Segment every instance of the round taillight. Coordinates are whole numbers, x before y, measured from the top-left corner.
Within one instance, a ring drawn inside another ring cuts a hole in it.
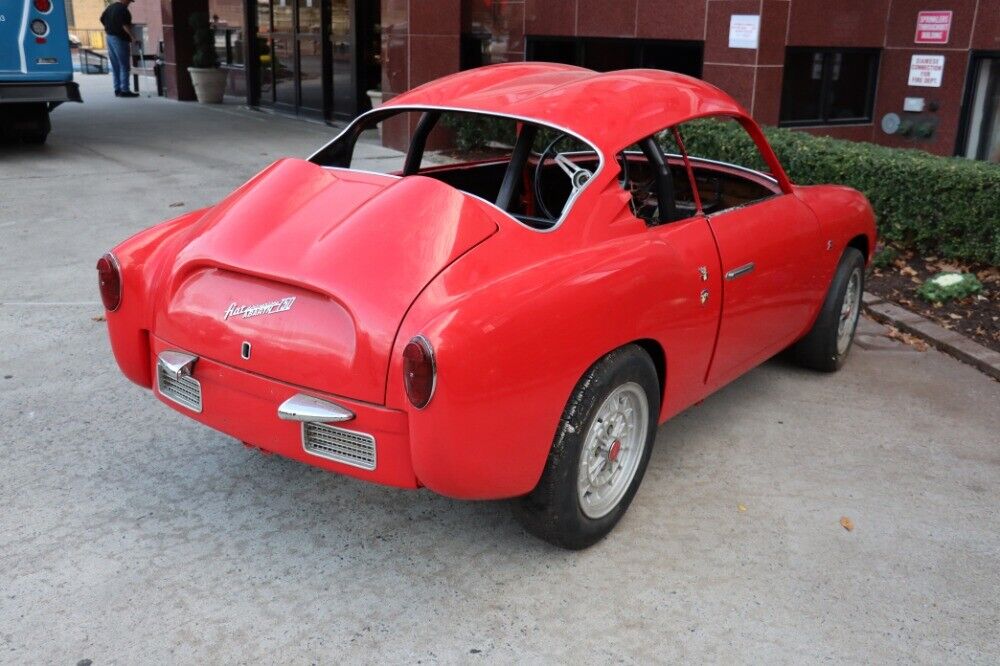
[[[418,409],[425,407],[429,402],[434,392],[436,381],[436,366],[433,350],[429,342],[423,336],[416,336],[408,343],[403,352],[403,361],[404,383],[408,399]]]
[[[120,306],[122,295],[122,284],[120,268],[117,261],[111,253],[104,255],[97,263],[97,267],[101,297],[105,308],[109,311],[114,311]]]
[[[35,19],[31,21],[30,26],[31,31],[37,36],[43,36],[47,34],[49,29],[48,24],[44,21],[40,19]]]
[[[34,0],[34,6],[37,11],[41,13],[47,13],[51,10],[52,6],[51,0]]]

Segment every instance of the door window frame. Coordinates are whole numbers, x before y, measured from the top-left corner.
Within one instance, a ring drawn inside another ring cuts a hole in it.
[[[978,136],[974,137],[970,136],[972,118],[975,112],[976,92],[976,83],[983,65],[990,60],[995,60],[994,67],[1000,67],[1000,50],[987,50],[985,51],[974,51],[970,53],[963,98],[962,108],[955,146],[954,155],[963,157],[967,154],[970,140],[977,142],[976,152],[977,156],[982,148],[982,143],[985,139],[985,132],[981,130]],[[1000,110],[998,108],[995,122],[1000,122]],[[969,159],[989,159],[988,155],[984,158],[975,157]]]

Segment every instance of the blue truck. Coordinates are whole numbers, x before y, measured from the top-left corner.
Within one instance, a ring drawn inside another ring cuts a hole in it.
[[[50,130],[49,112],[57,106],[67,101],[82,102],[77,84],[72,81],[73,73],[64,0],[6,0],[0,4],[0,136],[9,140],[19,140],[29,143],[44,143]]]

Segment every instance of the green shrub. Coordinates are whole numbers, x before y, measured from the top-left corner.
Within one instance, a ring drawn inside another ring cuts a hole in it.
[[[917,150],[887,148],[867,143],[845,141],[779,128],[765,128],[765,135],[792,181],[798,184],[836,183],[853,187],[866,195],[874,208],[881,238],[899,245],[950,258],[1000,265],[1000,166],[958,158],[936,156]],[[681,126],[688,151],[693,155],[751,166],[760,163],[751,144],[740,137],[741,128],[729,124],[698,121]]]
[[[455,147],[460,151],[467,152],[485,148],[490,142],[497,142],[506,145],[513,145],[516,140],[516,123],[508,118],[468,113],[445,113],[441,121],[444,126],[451,128],[454,132]]]
[[[950,273],[941,273],[925,281],[916,292],[923,299],[930,302],[946,302],[951,300],[964,298],[982,292],[982,284],[974,274],[949,272]]]
[[[876,251],[872,259],[872,265],[876,268],[889,268],[899,257],[900,252],[891,246],[879,246]]]
[[[954,259],[1000,265],[1000,166],[959,158],[935,156],[919,150],[889,148],[871,144],[816,136],[800,131],[768,127],[763,131],[791,180],[797,184],[842,184],[861,191],[870,201],[875,212],[880,238],[899,246]],[[680,127],[689,154],[759,169],[766,168],[752,142],[741,127],[734,122],[692,121]],[[492,139],[513,144],[510,124],[498,119],[483,119],[462,114],[453,114],[444,121],[455,130],[457,147],[464,150],[483,146]]]
[[[215,44],[215,36],[209,19],[209,15],[205,12],[194,12],[189,17],[189,24],[192,30],[194,49],[192,60],[192,66],[199,68],[213,68],[219,65]]]

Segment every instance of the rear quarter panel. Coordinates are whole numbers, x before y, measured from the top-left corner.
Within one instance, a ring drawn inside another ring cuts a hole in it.
[[[703,283],[694,270],[681,274],[669,243],[651,236],[639,220],[609,225],[607,215],[601,224],[611,232],[602,240],[575,238],[568,229],[564,238],[508,225],[498,234],[444,271],[419,297],[401,326],[393,351],[387,386],[387,406],[410,410],[411,456],[419,482],[440,494],[467,499],[491,499],[530,493],[540,477],[562,414],[574,388],[588,367],[609,351],[635,340],[652,340],[666,351],[668,404],[660,417],[704,397],[704,375],[714,339],[715,314],[701,307],[697,297]],[[402,384],[401,354],[406,343],[419,332],[434,344],[438,368],[436,392],[426,409],[414,410],[407,402]]]
[[[201,209],[142,231],[111,249],[121,269],[123,294],[120,306],[113,312],[105,312],[113,354],[122,372],[132,381],[146,388],[152,388],[152,379],[149,362],[150,354],[149,332],[152,327],[160,275],[186,238],[187,232],[200,221],[207,209]]]

